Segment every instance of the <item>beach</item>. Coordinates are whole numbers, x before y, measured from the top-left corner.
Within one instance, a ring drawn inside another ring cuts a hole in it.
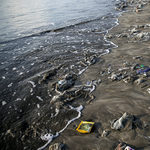
[[[113,70],[112,72],[117,70],[122,67],[124,63],[134,64],[134,63],[142,65],[149,66],[150,62],[150,41],[144,41],[125,36],[123,37],[119,37],[113,36],[119,34],[129,33],[135,28],[141,32],[150,32],[150,28],[144,28],[142,27],[136,28],[136,26],[150,24],[150,20],[149,15],[150,13],[149,4],[142,7],[140,12],[133,11],[137,5],[128,7],[128,12],[123,13],[121,17],[119,17],[119,25],[115,27],[109,32],[107,36],[112,35],[111,41],[119,47],[112,49],[110,53],[101,57],[96,64],[91,66],[79,77],[78,82],[84,84],[88,81],[95,79],[101,79],[101,83],[97,86],[95,91],[92,94],[96,97],[89,105],[84,105],[84,109],[82,111],[82,115],[79,119],[75,121],[57,138],[51,144],[64,142],[66,144],[68,149],[86,149],[95,150],[97,149],[114,150],[120,142],[124,142],[131,147],[137,150],[146,150],[150,149],[149,143],[150,145],[149,132],[150,128],[148,124],[150,123],[150,112],[149,108],[150,104],[150,96],[147,90],[150,86],[150,76],[149,71],[143,83],[138,84],[134,81],[127,83],[123,81],[123,79],[111,81],[112,80],[107,77],[111,75],[101,75],[111,66]],[[141,121],[148,125],[144,128],[142,124],[142,129],[135,127],[132,129],[128,128],[120,130],[115,130],[111,129],[111,125],[110,120],[117,119],[122,116],[126,111],[128,115],[133,115]],[[95,122],[94,128],[90,134],[86,134],[78,133],[76,130],[77,127],[82,120],[91,121]],[[107,131],[108,135],[106,137],[102,137],[103,130]],[[133,59],[137,56],[143,57],[141,59]],[[132,72],[127,69],[126,72]],[[145,84],[148,84],[144,87],[141,87]]]
[[[126,1],[119,1],[115,8],[120,12],[120,17],[116,18],[113,16],[105,16],[99,19],[92,20],[69,26],[55,30],[46,31],[41,33],[45,39],[49,38],[50,43],[46,46],[29,53],[16,57],[15,65],[19,66],[10,70],[16,71],[20,66],[19,78],[19,80],[13,73],[15,82],[6,83],[10,91],[4,90],[1,110],[3,113],[1,117],[1,142],[0,140],[1,149],[18,149],[58,150],[115,150],[119,143],[125,144],[136,150],[146,150],[150,149],[150,60],[150,1],[145,0],[141,1],[134,1],[128,0]],[[80,133],[76,130],[81,121],[95,122],[90,133]],[[30,42],[30,38],[41,40],[40,34],[26,37]],[[103,27],[99,28],[98,27],[100,21]],[[26,58],[27,64],[23,63],[24,58]],[[83,48],[84,52],[79,50]],[[13,97],[9,103],[10,97]],[[9,68],[7,73],[9,76]],[[112,26],[107,24],[112,23]],[[26,68],[30,71],[25,70]]]

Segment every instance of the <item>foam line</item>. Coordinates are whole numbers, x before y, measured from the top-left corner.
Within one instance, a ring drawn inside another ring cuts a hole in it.
[[[84,71],[88,69],[88,65],[87,67],[80,71],[79,70],[78,76],[81,75]]]
[[[77,111],[78,112],[78,116],[69,121],[68,122],[67,124],[63,129],[56,133],[56,135],[54,135],[50,133],[44,134],[46,135],[41,135],[41,139],[45,141],[48,141],[45,145],[37,149],[38,150],[43,150],[45,148],[52,142],[53,138],[55,138],[59,136],[59,134],[63,132],[72,122],[81,117],[81,111],[83,108],[83,107],[81,104],[79,107],[75,108],[70,105],[68,106],[73,110]]]
[[[62,133],[72,122],[81,117],[81,111],[83,108],[83,106],[81,104],[79,107],[75,108],[70,105],[69,106],[72,110],[76,110],[78,112],[78,116],[69,121],[68,122],[66,126],[61,130],[60,129],[59,133]]]
[[[28,81],[28,83],[31,83],[34,89],[35,86],[36,87],[35,83],[32,81]]]
[[[41,139],[47,141],[48,141],[45,145],[37,149],[38,150],[43,150],[44,149],[52,142],[53,138],[55,138],[59,136],[59,133],[57,131],[56,135],[51,134],[49,133],[50,134],[41,135]]]

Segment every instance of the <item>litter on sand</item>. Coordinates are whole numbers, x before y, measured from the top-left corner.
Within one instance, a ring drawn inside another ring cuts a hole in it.
[[[125,145],[127,144],[120,143],[116,148],[115,150],[134,150],[134,149],[128,146]]]
[[[94,124],[94,122],[81,121],[81,122],[76,130],[81,133],[90,133],[92,128]]]

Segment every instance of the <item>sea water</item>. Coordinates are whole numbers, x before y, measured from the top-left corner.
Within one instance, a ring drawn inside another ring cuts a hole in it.
[[[28,128],[29,124],[39,124],[38,128],[46,129],[59,124],[60,119],[54,119],[49,122],[46,118],[56,118],[59,114],[65,117],[65,113],[59,111],[49,104],[51,99],[52,101],[53,96],[50,92],[50,85],[53,81],[53,78],[58,79],[62,76],[68,73],[73,73],[79,75],[84,72],[86,68],[79,63],[87,56],[94,55],[102,55],[107,53],[109,49],[114,47],[114,44],[106,40],[105,36],[111,28],[117,25],[118,12],[114,9],[116,1],[104,0],[62,0],[64,1],[56,0],[25,0],[18,0],[14,1],[10,0],[1,0],[0,11],[0,96],[0,109],[1,115],[0,119],[1,123],[1,137],[6,134],[9,129],[14,129],[23,130],[22,133]],[[44,74],[51,70],[58,69],[56,68],[61,68],[47,83],[47,81],[42,84],[38,82],[42,79]],[[25,125],[24,129],[19,129],[19,123]],[[1,145],[4,149],[6,143]],[[78,113],[72,117],[78,116]],[[71,120],[74,118],[66,118]],[[64,127],[68,123],[64,123]],[[20,149],[19,145],[16,149]],[[60,131],[61,127],[57,130]]]

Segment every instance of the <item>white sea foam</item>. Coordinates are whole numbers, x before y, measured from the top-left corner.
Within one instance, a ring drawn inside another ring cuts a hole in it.
[[[36,87],[35,83],[32,81],[28,81],[28,83],[31,83],[34,89],[35,86]]]
[[[40,108],[40,106],[41,105],[37,104],[37,108]]]
[[[81,104],[79,107],[75,108],[71,106],[68,106],[73,110],[74,110],[78,112],[78,116],[69,121],[68,122],[67,124],[63,129],[56,133],[56,135],[54,135],[50,133],[44,134],[46,135],[41,135],[41,139],[45,141],[48,141],[45,145],[37,149],[38,150],[43,150],[44,149],[52,142],[53,138],[54,138],[58,137],[60,133],[62,133],[70,124],[71,123],[77,119],[80,118],[81,114],[81,109],[82,111],[83,107]]]
[[[40,101],[44,101],[43,100],[40,96],[36,96],[36,99],[37,97]]]
[[[20,72],[19,75],[22,75],[23,73],[24,72]]]
[[[2,76],[2,79],[6,79],[6,77],[4,76]]]
[[[43,135],[41,135],[41,139],[45,141],[48,141],[45,145],[37,149],[38,150],[43,150],[44,149],[52,142],[53,138],[55,138],[59,136],[59,133],[57,131],[56,135],[54,135],[50,133]]]
[[[12,87],[13,83],[11,83],[7,86],[9,87]]]
[[[14,101],[21,101],[21,98],[18,98]]]
[[[17,69],[15,66],[12,70],[13,70],[13,71]]]
[[[52,117],[54,117],[58,115],[60,110],[56,108],[55,110],[56,114]]]
[[[35,65],[33,64],[35,63],[31,63],[31,66]]]
[[[33,92],[33,88],[31,88],[30,91],[31,94]]]
[[[2,106],[6,105],[8,103],[6,101],[2,101]]]
[[[78,112],[78,116],[69,121],[68,122],[66,126],[61,130],[60,129],[59,133],[62,133],[72,122],[81,117],[81,111],[83,108],[83,106],[81,104],[79,107],[75,108],[70,105],[69,107],[73,110],[74,110]]]

